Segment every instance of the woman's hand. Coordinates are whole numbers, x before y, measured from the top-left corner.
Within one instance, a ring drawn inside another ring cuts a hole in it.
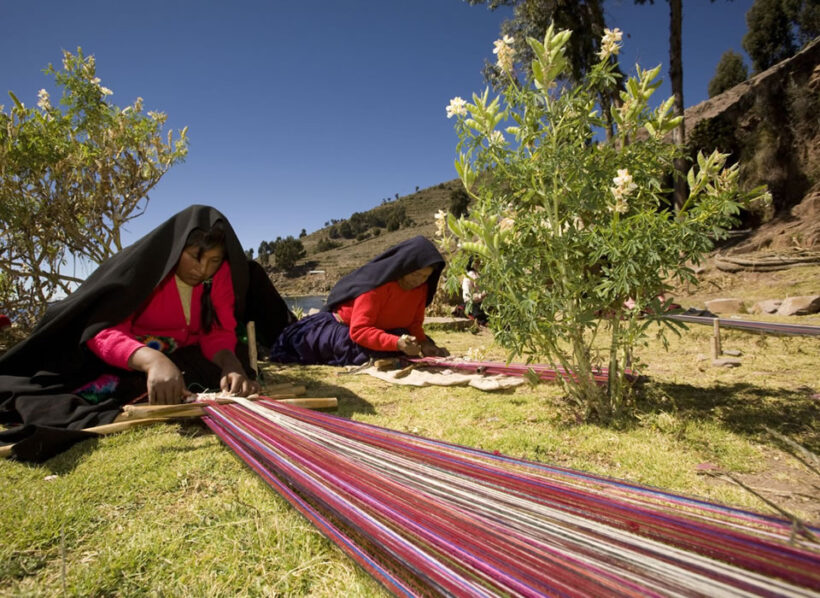
[[[188,393],[185,386],[183,374],[171,360],[162,353],[146,346],[136,350],[129,359],[129,365],[134,369],[145,372],[147,380],[148,399],[150,404],[181,404]]]
[[[261,387],[257,382],[250,379],[246,374],[239,360],[233,352],[226,349],[223,349],[215,354],[212,359],[221,369],[220,387],[223,392],[238,396],[246,397],[259,392]]]
[[[399,337],[397,345],[398,350],[410,356],[418,356],[421,352],[421,346],[417,341],[416,337],[410,335],[404,334]]]
[[[440,357],[444,357],[449,356],[449,352],[446,348],[437,346],[434,342],[429,339],[427,339],[421,343],[420,349],[422,356]]]
[[[260,385],[255,381],[251,380],[245,376],[244,372],[231,371],[227,372],[223,372],[220,382],[221,391],[237,396],[246,397],[252,394],[257,394],[260,390]]]

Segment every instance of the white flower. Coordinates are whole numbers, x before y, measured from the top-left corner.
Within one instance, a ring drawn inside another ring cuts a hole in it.
[[[612,30],[605,28],[604,30],[604,34],[601,40],[601,48],[598,53],[599,59],[604,60],[613,55],[618,55],[620,48],[620,42],[622,38],[622,33],[620,29],[616,28]]]
[[[609,211],[616,212],[622,214],[626,213],[629,208],[626,198],[622,197],[616,197],[616,201],[615,204],[609,206]]]
[[[512,46],[514,42],[514,38],[506,34],[502,39],[499,39],[494,42],[494,48],[493,53],[497,55],[497,65],[503,72],[508,73],[512,72],[513,68],[513,58],[515,54],[515,51]]]
[[[451,99],[449,104],[446,109],[448,119],[455,115],[456,116],[463,116],[467,114],[466,104],[467,104],[465,100],[458,96]]]
[[[98,85],[101,83],[101,79],[99,77],[95,77],[90,80],[92,84]]]
[[[627,169],[618,169],[618,175],[613,179],[613,183],[618,187],[625,190],[628,193],[635,189],[638,186],[633,182],[633,178]]]
[[[628,169],[618,169],[618,175],[612,179],[614,186],[609,188],[615,199],[615,204],[609,207],[610,211],[614,211],[620,213],[625,213],[628,209],[627,197],[638,187],[633,181],[633,178],[628,171]]]
[[[113,93],[113,91],[106,87],[102,86],[99,88],[103,95],[107,96],[108,95],[112,95]]]
[[[49,94],[45,89],[40,89],[38,93],[38,100],[37,104],[42,110],[46,111],[51,108]]]
[[[497,130],[493,130],[488,139],[490,145],[503,145],[505,141],[503,134]]]
[[[438,238],[443,238],[446,228],[447,216],[447,212],[441,209],[436,212],[435,217],[436,232],[435,235]]]

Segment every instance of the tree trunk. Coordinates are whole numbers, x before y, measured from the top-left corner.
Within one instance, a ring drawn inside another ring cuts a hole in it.
[[[670,65],[669,70],[671,87],[674,98],[674,115],[683,117],[684,113],[683,82],[682,53],[682,0],[669,0],[670,10]],[[676,209],[680,209],[684,205],[686,197],[686,160],[682,156],[675,159],[674,202]],[[673,131],[672,140],[679,148],[682,155],[685,138],[685,123],[683,118],[678,128]]]

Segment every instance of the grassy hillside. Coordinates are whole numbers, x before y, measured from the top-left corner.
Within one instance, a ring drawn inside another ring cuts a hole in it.
[[[319,252],[318,243],[329,236],[330,226],[317,230],[301,238],[307,254],[289,273],[271,272],[271,276],[278,290],[285,296],[326,293],[338,279],[390,247],[415,235],[422,235],[432,239],[434,232],[434,215],[439,210],[448,208],[452,191],[462,188],[459,180],[455,179],[399,198],[389,204],[405,208],[408,217],[413,221],[412,225],[393,231],[381,228],[375,237],[371,229],[369,238],[362,240],[337,238],[332,240],[341,244],[338,248]],[[378,206],[364,213],[370,213],[382,208]],[[324,274],[310,274],[310,271],[324,271]]]

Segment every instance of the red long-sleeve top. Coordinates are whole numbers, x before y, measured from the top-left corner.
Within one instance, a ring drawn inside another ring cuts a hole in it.
[[[422,327],[427,298],[427,282],[411,290],[403,290],[396,281],[392,281],[364,293],[339,307],[335,313],[340,320],[349,326],[349,333],[352,340],[366,348],[378,351],[398,351],[398,336],[384,332],[391,329],[405,328],[421,343],[427,338]]]
[[[226,260],[212,278],[211,298],[218,320],[213,322],[211,330],[206,333],[201,329],[201,298],[203,290],[202,284],[193,287],[190,310],[190,323],[186,323],[181,300],[173,271],[155,289],[142,310],[130,316],[116,326],[104,329],[87,342],[89,349],[105,362],[113,366],[129,370],[128,361],[133,352],[142,347],[153,338],[172,339],[178,348],[198,344],[204,356],[209,360],[222,349],[235,350],[237,340],[235,332],[236,322],[234,314],[234,295],[230,268]]]

